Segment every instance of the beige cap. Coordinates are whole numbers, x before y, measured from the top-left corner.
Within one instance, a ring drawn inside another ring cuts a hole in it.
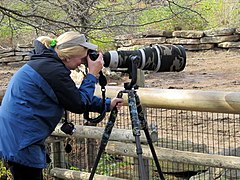
[[[73,39],[58,45],[57,46],[58,49],[63,49],[79,45],[84,47],[88,49],[95,50],[96,50],[98,46],[94,44],[88,43],[86,38],[84,34],[80,34],[77,38]]]

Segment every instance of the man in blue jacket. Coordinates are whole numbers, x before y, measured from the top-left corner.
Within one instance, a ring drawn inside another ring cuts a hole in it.
[[[97,80],[96,76],[103,67],[104,63],[102,53],[94,62],[90,59],[87,53],[89,49],[95,50],[97,46],[87,42],[85,36],[77,32],[70,31],[60,35],[57,39],[53,39],[46,36],[39,37],[34,43],[34,48],[30,55],[30,61],[19,69],[14,75],[9,83],[0,108],[0,158],[9,162],[14,180],[43,180],[42,169],[46,167],[46,156],[44,142],[48,136],[52,133],[62,117],[64,109],[76,113],[83,113],[87,110],[94,112],[103,112],[102,99],[94,95],[95,87]],[[81,64],[87,64],[88,68],[88,72],[81,85],[78,89],[70,76],[71,70],[76,68]],[[113,98],[112,100],[106,99],[105,105],[105,110],[110,111],[116,105],[118,108],[122,106],[123,102],[122,98]]]

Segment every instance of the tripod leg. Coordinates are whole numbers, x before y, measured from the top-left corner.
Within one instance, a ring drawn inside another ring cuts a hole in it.
[[[101,142],[97,156],[93,167],[90,175],[89,180],[92,180],[96,171],[98,164],[100,160],[102,154],[105,150],[107,144],[110,137],[110,135],[112,131],[112,129],[116,120],[117,115],[118,111],[116,107],[116,105],[112,110],[110,114],[109,119],[103,133]],[[119,92],[117,96],[117,97],[121,98],[122,96],[122,92]]]
[[[142,108],[139,97],[136,93],[135,96],[137,106],[138,116],[141,124],[141,128],[143,129],[149,145],[151,152],[153,156],[154,161],[157,168],[157,170],[161,180],[165,180],[164,176],[159,163],[154,147],[152,141],[149,131],[147,122],[144,116],[143,108]]]
[[[140,174],[139,173],[140,177],[141,180],[145,180],[148,179],[146,175],[145,169],[144,167],[144,163],[142,155],[142,149],[140,139],[140,122],[138,118],[138,114],[137,109],[135,98],[135,94],[133,90],[129,90],[131,91],[128,91],[128,98],[130,114],[131,118],[133,134],[135,138],[136,144],[136,152],[138,156],[138,163],[139,163],[138,167]]]

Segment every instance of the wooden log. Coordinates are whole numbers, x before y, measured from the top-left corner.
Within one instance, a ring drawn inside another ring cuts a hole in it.
[[[238,92],[211,91],[191,90],[168,89],[150,88],[139,88],[137,92],[141,100],[142,105],[146,107],[162,108],[171,109],[189,110],[193,111],[210,112],[225,113],[229,113],[240,114],[240,93]],[[115,97],[119,91],[124,89],[123,87],[111,86],[106,86],[106,97]],[[101,91],[99,85],[96,90],[96,95],[101,96]],[[3,88],[0,92],[0,101],[5,91]],[[126,95],[123,95],[124,99],[127,100]],[[125,106],[127,103],[125,100]]]
[[[200,153],[194,152],[175,150],[167,148],[158,147],[154,147],[159,160],[168,161],[172,161],[182,163],[198,165],[216,167],[230,169],[240,169],[240,157],[231,156],[227,156],[211,154]],[[106,148],[106,152],[113,154],[115,154],[133,157],[137,157],[136,151],[136,147],[134,144],[118,142],[109,141],[109,142]],[[147,145],[142,145],[143,153],[143,157],[146,158],[152,159],[152,155],[150,150]]]
[[[65,137],[57,136],[50,136],[46,139],[45,143],[47,144],[54,143],[58,142],[66,140],[65,139]]]
[[[58,124],[58,125],[55,129],[55,131],[51,134],[54,136],[68,137],[85,138],[97,139],[101,139],[104,131],[105,127],[86,126],[76,125],[75,124],[76,129],[76,133],[75,131],[72,136],[67,135],[63,132],[60,129],[60,128],[62,124]],[[134,142],[135,140],[135,136],[134,138],[132,130],[121,129],[113,128],[111,135],[109,140],[118,141],[127,141]],[[146,143],[147,143],[147,140],[145,135],[143,131],[141,131],[141,142]],[[155,134],[151,135],[153,141],[157,141],[158,136],[157,138],[156,132],[151,132]]]
[[[87,180],[89,179],[90,173],[83,172],[79,171],[72,170],[60,168],[52,168],[50,171],[50,175],[53,177],[68,180]],[[123,180],[120,178],[112,177],[101,175],[95,174],[94,176],[94,180]]]
[[[146,107],[162,108],[171,109],[188,110],[195,111],[208,112],[227,113],[231,113],[240,114],[240,93],[238,92],[211,91],[191,90],[168,89],[148,88],[139,88],[137,91],[141,101],[141,104]],[[106,96],[111,98],[116,96],[119,91],[124,89],[123,87],[111,86],[106,86]],[[100,89],[99,86],[96,90],[96,94],[100,96]],[[125,105],[127,98],[126,93],[123,97],[125,101]]]

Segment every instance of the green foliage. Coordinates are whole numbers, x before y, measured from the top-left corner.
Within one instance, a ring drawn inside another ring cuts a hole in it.
[[[14,10],[16,14],[13,13],[14,14],[8,13],[10,14],[12,18],[10,18],[6,15],[2,16],[0,30],[0,37],[3,38],[21,39],[22,36],[24,36],[28,35],[28,37],[31,38],[29,35],[34,34],[35,34],[35,29],[31,26],[31,22],[30,21],[37,23],[37,26],[47,26],[44,28],[48,28],[51,32],[51,28],[55,29],[49,25],[48,24],[47,19],[50,19],[57,20],[65,17],[66,14],[61,10],[57,8],[53,5],[43,1],[35,1],[33,4],[33,1],[20,1],[16,0],[18,1],[3,1],[2,4],[3,4],[8,8]],[[40,19],[40,20],[34,17],[35,16],[30,14],[33,14],[33,9],[35,13],[37,10],[39,14],[44,14],[45,19]],[[21,15],[24,21],[28,22],[28,24],[23,22],[22,20],[17,14]],[[32,39],[26,39],[29,41],[26,43],[32,42]],[[60,31],[61,32],[62,31],[56,28],[56,32]]]
[[[146,1],[140,1],[128,0],[130,1],[120,0],[114,3],[108,0],[97,0],[87,8],[86,14],[83,12],[83,17],[75,11],[71,8],[76,6],[68,6],[61,0],[62,6],[55,6],[54,3],[60,3],[60,1],[53,1],[51,5],[48,1],[34,1],[30,0],[22,1],[15,0],[13,1],[3,0],[0,4],[18,12],[23,15],[31,14],[32,10],[45,17],[46,19],[38,19],[30,16],[26,17],[36,23],[35,26],[40,26],[47,29],[49,32],[54,31],[57,35],[67,30],[72,30],[73,27],[69,26],[68,29],[61,29],[56,25],[52,26],[51,22],[47,20],[48,19],[68,21],[71,21],[71,24],[81,26],[81,23],[86,23],[87,32],[93,43],[98,44],[100,50],[112,50],[114,47],[113,41],[115,36],[127,33],[143,32],[144,31],[153,29],[168,30],[173,30],[180,29],[189,30],[193,29],[197,30],[201,30],[220,27],[239,27],[240,23],[240,3],[233,0],[195,0],[161,1],[162,3],[155,1],[151,4],[143,3]],[[30,24],[25,24],[19,21],[17,16],[13,15],[11,19],[5,15],[1,21],[0,32],[0,38],[19,38],[18,34],[33,34],[34,28],[30,27]],[[70,10],[68,16],[65,11],[66,9]],[[79,26],[80,32],[82,30]]]
[[[10,179],[11,175],[10,171],[6,169],[6,166],[5,168],[2,161],[0,161],[0,179],[4,177],[7,177],[7,180],[8,180],[12,179],[11,178]]]
[[[177,29],[192,30],[201,30],[213,28],[224,27],[239,27],[239,18],[240,10],[239,8],[240,4],[230,0],[206,0],[198,1],[190,0],[192,1],[181,0],[176,1],[176,3],[171,3],[160,6],[154,6],[154,7],[142,12],[139,12],[138,17],[139,24],[147,24],[139,28],[139,31],[145,31],[151,29],[156,29],[173,30]],[[155,23],[149,23],[153,21]]]
[[[71,165],[70,170],[80,171],[79,168],[75,167],[76,166],[72,166]]]
[[[17,39],[19,36],[33,32],[33,28],[30,26],[19,21],[18,22],[18,18],[14,15],[13,14],[12,18],[6,17],[8,16],[3,16],[3,17],[1,21],[0,31],[0,35],[1,39]],[[20,13],[20,14],[29,8],[25,4],[21,3],[17,3],[15,4],[12,0],[10,3],[9,1],[7,7],[12,8]]]
[[[204,25],[202,29],[206,29],[224,27],[238,27],[239,25],[239,18],[240,8],[239,10],[240,3],[232,0],[203,0],[196,4],[196,5],[193,10],[194,10],[200,13],[202,17],[206,19],[207,23]]]
[[[132,164],[128,161],[129,162],[125,162],[122,160],[116,160],[116,157],[118,156],[111,155],[107,153],[104,153],[100,159],[100,160],[97,167],[96,174],[102,175],[111,176],[117,172],[118,174],[121,170],[126,169],[128,169],[131,165]],[[78,167],[72,166],[68,169],[72,170],[77,171],[87,172],[89,170],[85,169],[81,169],[81,171]]]
[[[204,18],[198,15],[201,14],[201,8],[199,8],[199,4],[194,4],[194,6],[192,1],[179,0],[176,4],[171,4],[167,5],[159,6],[155,8],[152,8],[139,14],[139,22],[142,24],[146,24],[150,22],[154,22],[155,20],[155,23],[145,26],[141,29],[141,31],[145,31],[149,29],[154,29],[171,30],[182,29],[189,30],[196,29],[200,30],[205,28],[207,24]]]
[[[199,4],[197,8],[199,8],[202,16],[206,18],[208,22],[208,24],[203,28],[211,28],[216,27],[220,25],[218,21],[217,22],[216,17],[217,19],[216,14],[217,16],[216,12],[220,10],[222,5],[221,2],[222,1],[214,0],[210,0],[212,1],[206,0],[204,0],[200,3]]]
[[[2,38],[6,38],[11,37],[11,33],[12,35],[11,30],[8,26],[2,26],[4,25],[0,26],[0,37]]]
[[[120,171],[122,169],[127,169],[127,167],[131,165],[131,163],[122,161],[117,161],[113,155],[108,155],[110,154],[105,153],[100,160],[98,164],[97,170],[96,173],[102,175],[111,176],[115,173]]]
[[[109,37],[113,37],[114,36],[109,34],[109,33],[102,31],[95,31],[93,32],[92,32],[90,36],[95,37],[95,39],[91,39],[91,43],[98,45],[98,50],[103,51],[115,50],[114,43],[112,39]]]

